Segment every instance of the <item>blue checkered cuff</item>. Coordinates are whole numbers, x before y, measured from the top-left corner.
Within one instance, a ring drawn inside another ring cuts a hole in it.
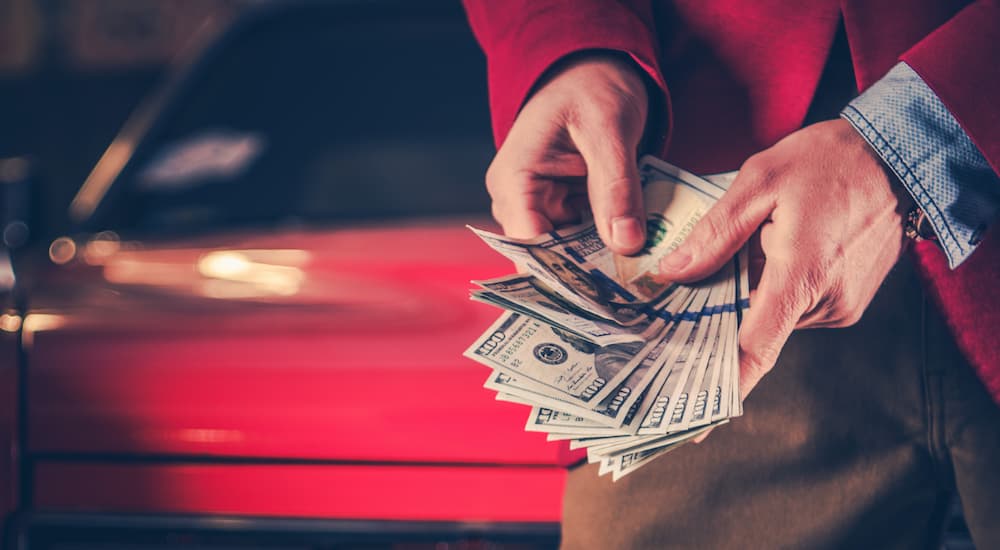
[[[894,172],[927,216],[952,269],[957,267],[973,252],[1000,205],[1000,178],[992,170],[981,153],[938,97],[906,63],[898,63],[891,71],[848,105],[841,113],[861,134]]]

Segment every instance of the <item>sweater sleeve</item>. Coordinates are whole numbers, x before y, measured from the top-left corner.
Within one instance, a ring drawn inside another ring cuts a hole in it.
[[[996,60],[997,48],[1000,43],[1000,0],[981,0],[972,3],[903,54],[901,60],[907,63],[935,93],[959,123],[996,173],[1000,173],[1000,100],[1000,63]]]
[[[501,2],[493,0],[463,0],[472,29],[487,58],[489,90],[494,137],[498,146],[504,141],[520,109],[536,83],[553,64],[573,53],[589,50],[610,50],[626,53],[662,92],[669,112],[669,97],[658,63],[656,30],[652,10],[648,0],[508,0]],[[669,115],[662,126],[664,135],[657,138],[664,143],[669,133]]]

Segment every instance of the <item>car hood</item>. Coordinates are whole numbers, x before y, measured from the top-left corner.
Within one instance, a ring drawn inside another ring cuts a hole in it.
[[[468,300],[469,281],[503,275],[513,267],[464,228],[466,222],[484,225],[484,221],[450,219],[344,228],[245,233],[153,243],[121,241],[107,234],[83,244],[64,242],[70,253],[53,249],[54,256],[66,265],[53,265],[38,275],[22,332],[29,362],[28,422],[32,452],[170,456],[185,455],[341,460],[552,464],[568,461],[563,447],[546,444],[540,435],[522,432],[526,408],[496,401],[481,386],[489,371],[460,355],[500,312]]]

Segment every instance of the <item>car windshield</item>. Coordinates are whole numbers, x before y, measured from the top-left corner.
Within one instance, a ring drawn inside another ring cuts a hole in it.
[[[333,223],[488,212],[488,200],[481,181],[493,152],[485,85],[485,62],[459,12],[443,15],[344,15],[345,11],[324,6],[281,11],[245,26],[211,54],[164,111],[119,178],[104,210],[103,225],[166,233],[211,227],[282,222]]]

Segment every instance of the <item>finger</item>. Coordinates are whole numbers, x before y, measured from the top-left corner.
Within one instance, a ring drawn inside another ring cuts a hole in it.
[[[487,187],[492,198],[492,212],[494,217],[501,225],[508,236],[520,238],[531,238],[548,231],[552,230],[554,226],[570,222],[579,218],[579,211],[573,208],[573,202],[580,202],[573,197],[581,195],[582,183],[574,183],[574,177],[558,178],[542,176],[525,170],[509,173],[492,167],[487,176]]]
[[[715,428],[713,427],[704,432],[692,440],[692,443],[699,444],[706,440],[709,435],[713,432]]]
[[[645,219],[640,181],[635,159],[641,129],[619,117],[612,117],[599,124],[592,124],[580,130],[573,130],[573,138],[587,166],[587,183],[589,199],[598,233],[613,252],[624,255],[637,253],[643,247],[645,240]]]
[[[774,365],[780,352],[801,316],[809,308],[808,288],[803,279],[784,262],[770,259],[764,267],[760,283],[756,291],[752,307],[747,311],[740,329],[740,391],[744,398]]]
[[[502,227],[505,235],[516,238],[525,239],[529,239],[539,235],[553,230],[554,226],[545,214],[529,207],[525,207],[518,211],[517,215],[506,216],[498,215],[496,209],[494,209],[494,217]]]
[[[758,179],[747,176],[741,171],[729,189],[695,226],[691,233],[679,247],[660,262],[661,274],[668,279],[684,282],[700,280],[716,272],[735,255],[742,246],[770,215],[774,206],[773,197],[757,183]]]

